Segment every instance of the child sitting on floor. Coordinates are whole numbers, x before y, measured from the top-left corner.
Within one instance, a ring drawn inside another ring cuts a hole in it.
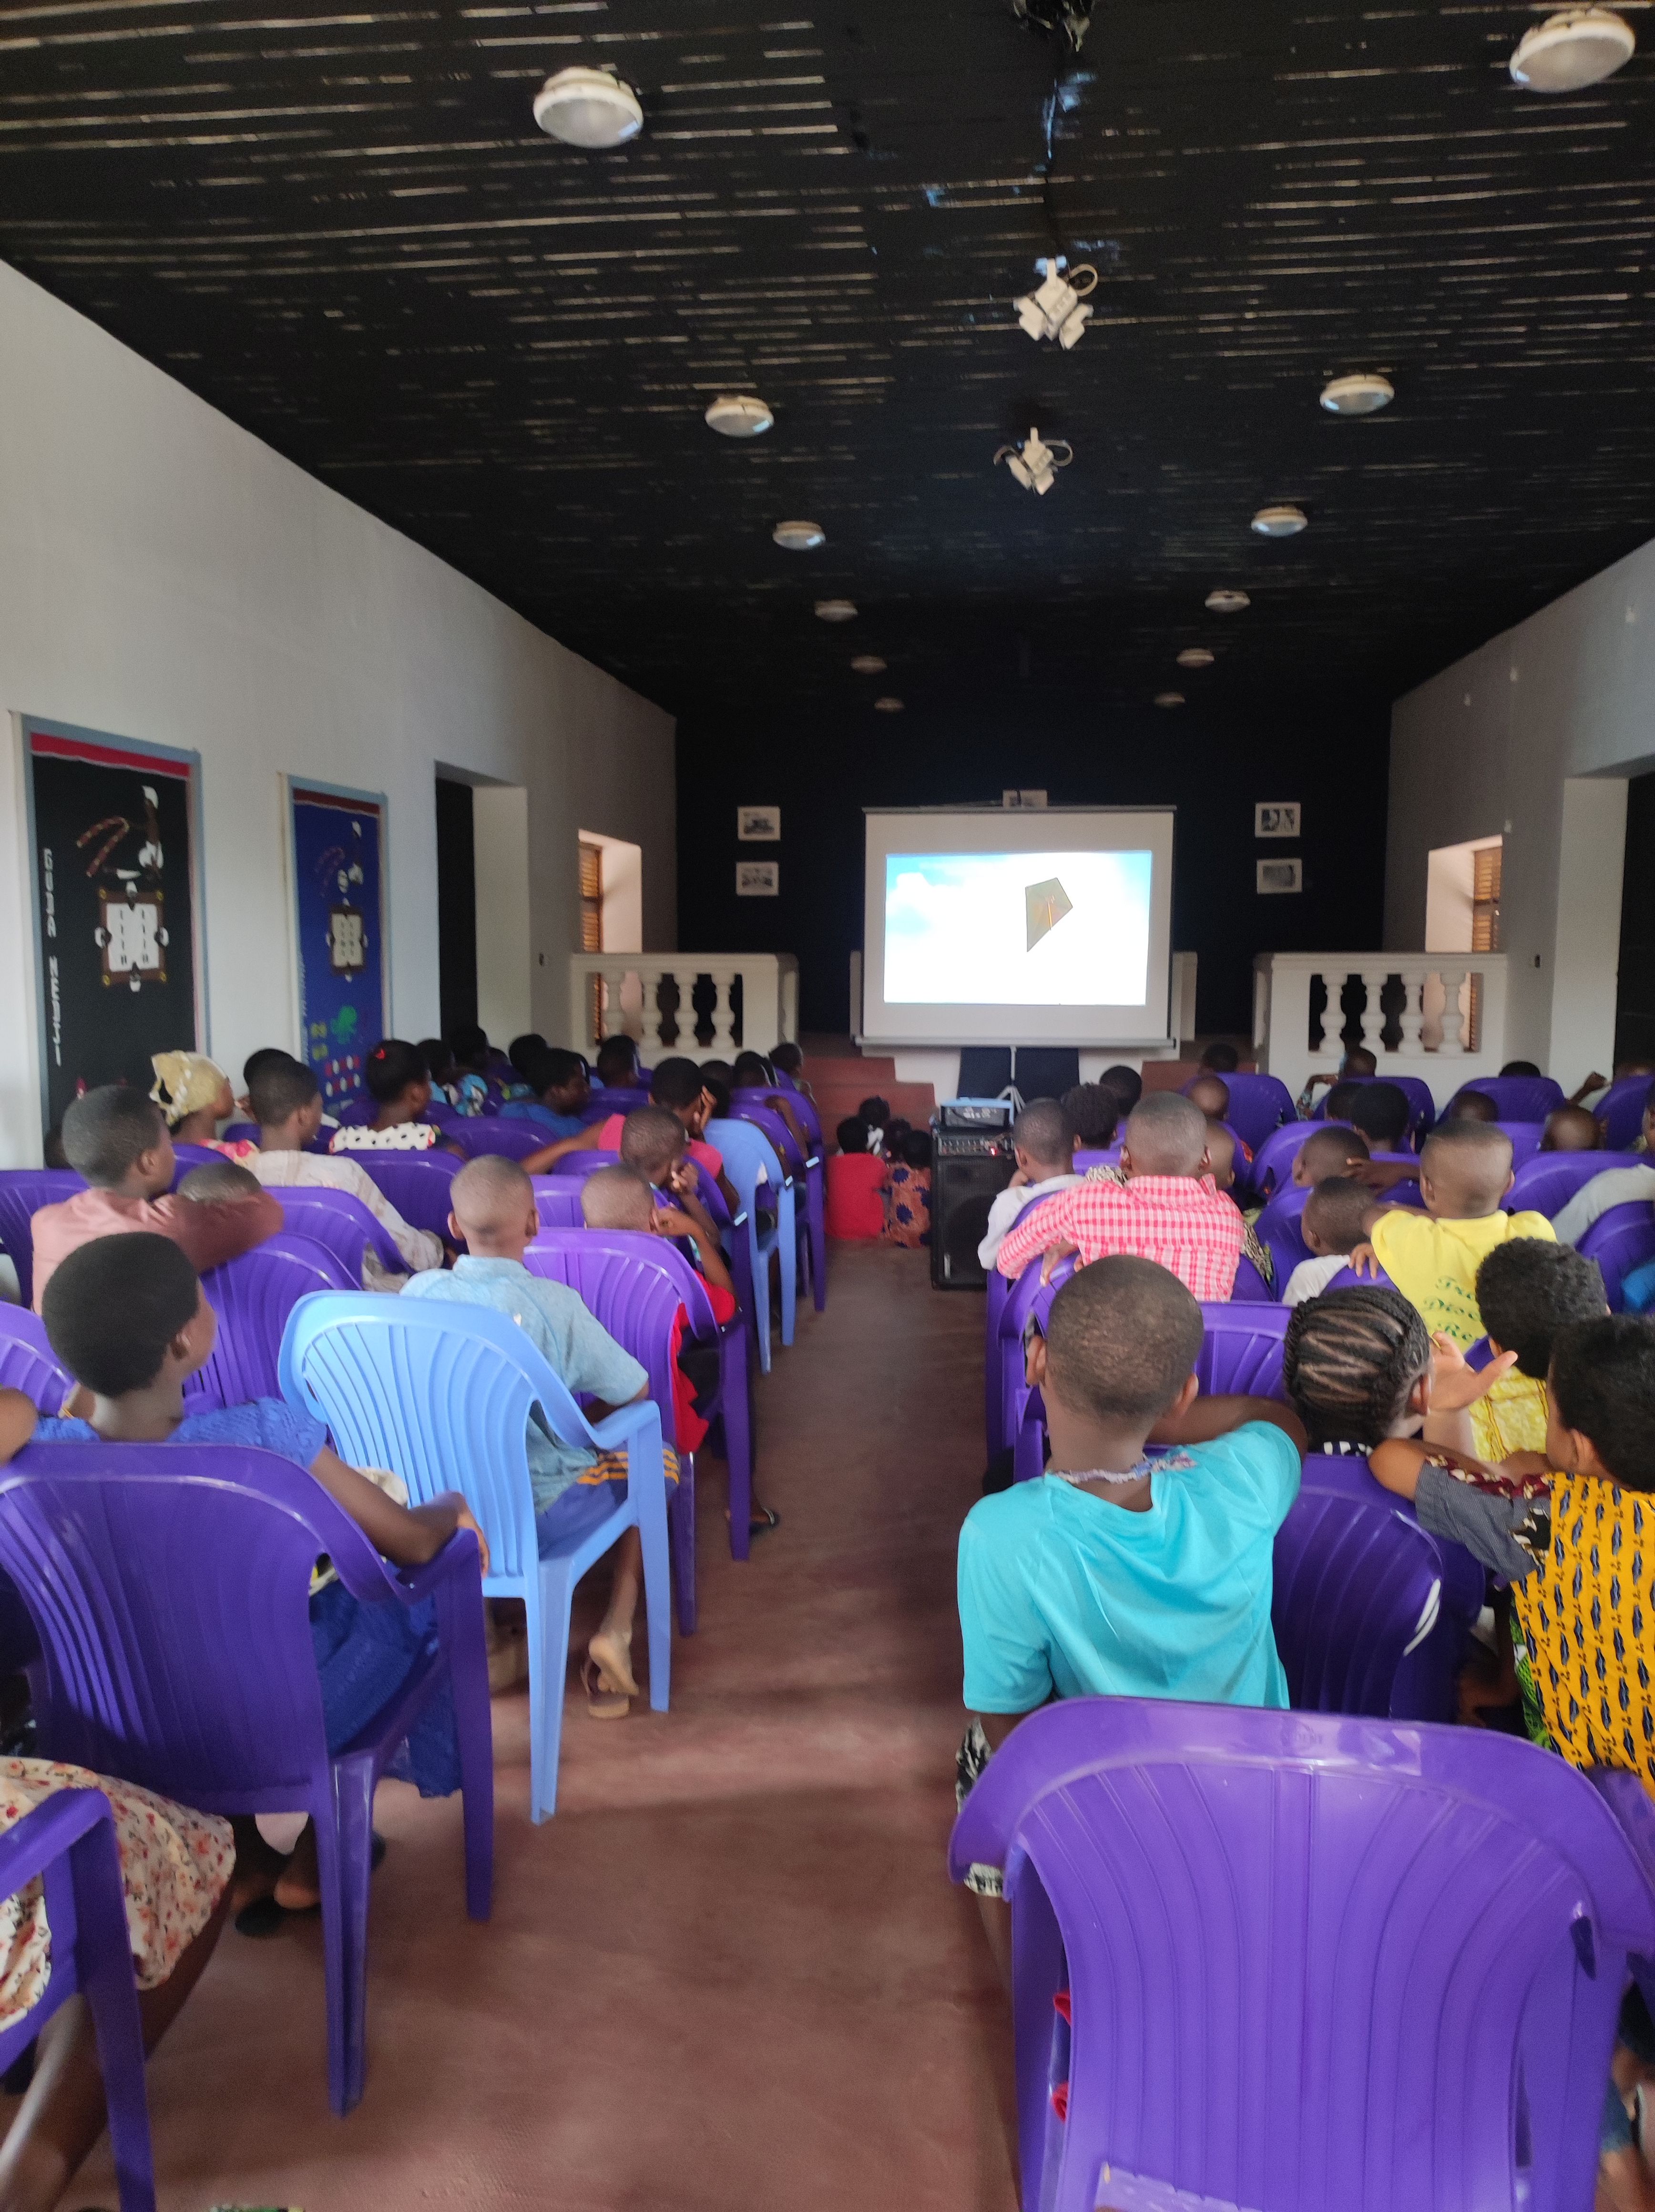
[[[918,1249],[930,1244],[932,1140],[927,1130],[907,1128],[898,1139],[886,1194],[885,1241],[903,1249]]]
[[[543,1047],[525,1059],[524,1095],[510,1099],[500,1108],[501,1119],[523,1119],[547,1130],[553,1138],[561,1139],[579,1136],[585,1126],[584,1111],[592,1096],[585,1062],[573,1051]]]
[[[1294,1158],[1291,1181],[1299,1188],[1313,1188],[1331,1178],[1346,1176],[1351,1167],[1371,1158],[1367,1139],[1352,1128],[1328,1125],[1316,1129],[1300,1147]]]
[[[985,1234],[978,1248],[978,1261],[985,1270],[993,1267],[1004,1237],[1028,1207],[1057,1191],[1070,1188],[1081,1180],[1073,1165],[1077,1135],[1064,1105],[1050,1099],[1038,1099],[1026,1105],[1013,1122],[1011,1132],[1015,1170],[1009,1183],[991,1201]],[[1112,1100],[1106,1109],[1112,1116]]]
[[[825,1228],[828,1237],[848,1241],[872,1241],[882,1237],[884,1224],[883,1194],[889,1178],[887,1163],[870,1150],[869,1125],[858,1115],[845,1118],[836,1131],[839,1150],[826,1161]]]
[[[402,1566],[431,1561],[458,1528],[476,1528],[463,1499],[454,1494],[412,1509],[401,1504],[330,1449],[322,1422],[276,1398],[227,1408],[185,1409],[183,1386],[211,1357],[216,1319],[186,1255],[167,1237],[142,1232],[87,1243],[60,1261],[48,1285],[42,1314],[53,1352],[93,1399],[86,1418],[42,1419],[35,1430],[36,1443],[71,1441],[234,1444],[270,1449],[307,1469],[387,1559]],[[394,1698],[411,1670],[421,1662],[434,1618],[431,1607],[363,1606],[336,1579],[312,1595],[311,1620],[330,1749],[338,1751]],[[450,1795],[461,1783],[452,1705],[446,1697],[427,1706],[410,1734],[402,1772],[427,1795]],[[314,1833],[308,1826],[274,1889],[277,1907],[304,1911],[318,1901]],[[249,1933],[268,1933],[276,1918],[253,1909],[238,1923]]]
[[[330,1141],[330,1154],[378,1150],[420,1151],[438,1146],[442,1133],[437,1126],[424,1118],[432,1102],[433,1086],[426,1060],[417,1047],[402,1039],[386,1038],[376,1044],[367,1055],[364,1073],[365,1085],[377,1109],[370,1123],[338,1127]]]
[[[1372,1194],[1349,1177],[1335,1176],[1318,1182],[1306,1202],[1300,1218],[1300,1236],[1313,1256],[1295,1265],[1282,1291],[1282,1303],[1291,1307],[1319,1296],[1336,1276],[1349,1267],[1349,1255],[1364,1237],[1372,1206]]]
[[[599,1325],[573,1289],[532,1274],[524,1263],[524,1250],[540,1230],[531,1182],[521,1165],[501,1156],[483,1156],[462,1169],[451,1185],[450,1232],[468,1248],[452,1269],[415,1276],[401,1295],[439,1298],[504,1312],[515,1321],[572,1393],[590,1393],[600,1402],[589,1410],[592,1420],[647,1395],[647,1371]],[[631,1644],[642,1577],[641,1541],[636,1527],[626,1531],[612,1551],[613,1581],[608,1609],[588,1644],[583,1674],[591,1716],[601,1719],[623,1718],[639,1690],[631,1666]],[[554,1540],[585,1510],[581,1490],[627,1480],[626,1453],[560,1442],[533,1420],[526,1432],[530,1482],[542,1541]],[[669,1447],[664,1455],[669,1485],[678,1481],[676,1455]]]
[[[63,1140],[66,1158],[89,1186],[65,1200],[40,1208],[32,1218],[34,1309],[39,1312],[56,1268],[86,1243],[124,1232],[149,1231],[171,1239],[203,1273],[260,1244],[283,1226],[280,1205],[265,1194],[255,1204],[208,1203],[171,1193],[177,1164],[161,1109],[138,1090],[112,1085],[88,1092],[70,1104],[64,1117]]]

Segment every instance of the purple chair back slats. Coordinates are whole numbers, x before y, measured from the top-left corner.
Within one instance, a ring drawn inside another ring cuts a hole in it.
[[[581,1202],[582,1181],[578,1178],[549,1174],[532,1177],[537,1209],[542,1229],[578,1229],[584,1225]]]
[[[282,1206],[286,1231],[324,1246],[352,1278],[353,1286],[361,1286],[364,1254],[371,1249],[382,1269],[395,1274],[406,1274],[409,1267],[393,1238],[361,1200],[349,1193],[324,1188],[298,1185],[275,1188],[271,1193]]]
[[[27,1309],[0,1302],[0,1386],[17,1389],[30,1399],[43,1414],[57,1415],[75,1386],[73,1377],[63,1368],[51,1347],[42,1320]]]
[[[1581,1255],[1597,1261],[1603,1279],[1606,1299],[1612,1312],[1622,1311],[1622,1287],[1626,1276],[1655,1257],[1655,1206],[1647,1201],[1636,1201],[1610,1207],[1583,1233],[1576,1248]]]
[[[588,1148],[563,1154],[553,1163],[549,1171],[551,1175],[581,1180],[605,1168],[612,1167],[619,1164],[619,1152],[602,1149]]]
[[[1074,1155],[1074,1170],[1083,1176],[1093,1168],[1100,1166],[1118,1166],[1122,1146],[1117,1143],[1106,1147],[1077,1149]]]
[[[277,1359],[288,1316],[302,1297],[321,1290],[361,1290],[361,1282],[326,1248],[307,1237],[283,1231],[248,1252],[209,1272],[203,1279],[203,1291],[217,1317],[217,1337],[212,1357],[185,1386],[185,1403],[197,1409],[240,1405],[256,1398],[281,1396]]]
[[[1097,1698],[1059,1702],[1024,1719],[966,1799],[950,1840],[950,1870],[958,1881],[977,1863],[1002,1868],[1010,1905],[1022,2203],[1046,2212],[1092,2212],[1094,2206],[1270,2207],[1270,2212],[1469,2212],[1484,2205],[1586,2206],[1591,2200],[1605,2072],[1629,1960],[1655,1942],[1655,1898],[1614,1816],[1584,1776],[1528,1744],[1493,1732],[1155,1699]],[[1066,2120],[1056,2122],[1051,2090],[1066,2079]]]
[[[0,1245],[12,1261],[19,1282],[21,1300],[26,1306],[33,1304],[33,1241],[30,1224],[33,1212],[48,1205],[62,1202],[86,1188],[83,1178],[71,1170],[27,1170],[0,1171]]]
[[[1655,1166],[1655,1161],[1642,1153],[1595,1152],[1537,1152],[1516,1169],[1513,1187],[1502,1203],[1507,1212],[1534,1210],[1554,1220],[1579,1190],[1601,1173],[1621,1168]]]
[[[1293,1164],[1302,1145],[1321,1127],[1349,1127],[1337,1121],[1331,1125],[1319,1119],[1289,1123],[1270,1133],[1257,1149],[1252,1171],[1252,1188],[1261,1197],[1268,1197],[1276,1191],[1291,1187]]]
[[[1545,1124],[1541,1121],[1501,1121],[1495,1124],[1509,1136],[1513,1146],[1514,1170],[1537,1155]]]
[[[1233,1301],[1246,1304],[1270,1304],[1275,1302],[1276,1294],[1264,1279],[1252,1261],[1243,1253],[1239,1258],[1232,1293]]]
[[[792,1134],[780,1114],[761,1103],[767,1093],[761,1090],[736,1091],[731,1093],[733,1118],[744,1121],[761,1129],[769,1140],[789,1173],[802,1177],[806,1163]]]
[[[1256,1234],[1271,1255],[1275,1271],[1275,1291],[1278,1300],[1294,1267],[1313,1256],[1302,1236],[1302,1218],[1311,1189],[1288,1182],[1266,1204],[1254,1224]]]
[[[589,1121],[607,1120],[612,1115],[626,1115],[652,1103],[647,1085],[620,1086],[594,1091],[582,1117]]]
[[[1542,1122],[1566,1100],[1560,1085],[1549,1077],[1493,1077],[1478,1079],[1462,1085],[1458,1096],[1469,1091],[1476,1091],[1494,1100],[1501,1121]]]
[[[1289,1310],[1276,1304],[1203,1304],[1203,1341],[1195,1370],[1203,1395],[1239,1395],[1282,1399],[1282,1352]]]
[[[1652,1092],[1655,1091],[1655,1079],[1641,1074],[1622,1079],[1610,1085],[1592,1110],[1604,1129],[1606,1146],[1616,1150],[1630,1150],[1640,1135],[1645,1111]]]
[[[364,1152],[348,1154],[366,1172],[409,1224],[447,1238],[447,1218],[451,1206],[449,1187],[464,1163],[451,1153],[433,1152]]]
[[[174,1140],[173,1147],[176,1166],[173,1188],[194,1168],[205,1165],[216,1165],[225,1156],[213,1147],[204,1145]]]
[[[1394,1701],[1398,1674],[1413,1650],[1428,1639],[1440,1616],[1442,1579],[1438,1547],[1411,1517],[1394,1508],[1312,1485],[1302,1488],[1276,1539],[1272,1622],[1294,1709],[1449,1721],[1454,1717],[1452,1677],[1441,1681],[1431,1711],[1398,1710]]]
[[[1230,1093],[1229,1121],[1255,1153],[1272,1131],[1295,1120],[1295,1108],[1292,1095],[1278,1077],[1240,1072],[1222,1078]]]
[[[470,1158],[494,1154],[521,1161],[554,1140],[550,1132],[519,1118],[479,1117],[458,1122],[451,1133]]]
[[[1396,1286],[1382,1268],[1373,1275],[1360,1274],[1348,1266],[1335,1274],[1325,1289],[1325,1293],[1356,1287],[1380,1287],[1395,1290]]]

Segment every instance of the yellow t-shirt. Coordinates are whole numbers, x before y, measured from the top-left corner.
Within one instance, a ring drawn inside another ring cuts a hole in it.
[[[1544,1452],[1549,1407],[1546,1384],[1513,1370],[1483,1398],[1475,1402],[1470,1410],[1477,1458],[1495,1466],[1518,1451]]]
[[[1509,1215],[1498,1212],[1476,1218],[1440,1219],[1398,1209],[1385,1212],[1373,1230],[1371,1240],[1379,1263],[1398,1291],[1417,1308],[1430,1331],[1445,1333],[1465,1350],[1484,1334],[1476,1296],[1476,1275],[1482,1260],[1496,1247],[1514,1238],[1533,1237],[1555,1241],[1551,1224],[1541,1212],[1529,1211]]]

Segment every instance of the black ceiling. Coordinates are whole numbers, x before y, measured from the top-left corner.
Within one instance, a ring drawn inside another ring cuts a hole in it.
[[[1655,532],[1650,236],[1655,219],[1655,22],[1628,9],[1646,49],[1607,85],[1567,100],[1518,92],[1504,64],[1535,9],[1252,0],[1099,0],[1082,56],[1021,28],[991,0],[557,0],[552,4],[294,5],[275,15],[233,0],[0,5],[0,252],[317,475],[456,563],[548,629],[674,708],[867,707],[872,687],[924,696],[982,662],[1047,655],[1106,696],[1138,700],[1172,680],[1218,702],[1308,682],[1385,697]],[[645,135],[609,155],[564,149],[534,130],[529,102],[547,72],[576,60],[614,64],[644,101]],[[1103,270],[1094,328],[1072,355],[1034,347],[1009,306],[1053,245]],[[1077,453],[1050,497],[1038,501],[989,465],[997,445],[1035,422]],[[1325,375],[1367,368],[1391,376],[1397,402],[1369,421],[1332,421],[1316,404]],[[715,438],[700,411],[724,388],[761,392],[778,421],[751,446]],[[1300,502],[1312,527],[1285,545],[1252,539],[1247,518],[1266,499]],[[789,556],[768,535],[786,515],[821,521],[827,549]],[[1250,613],[1216,622],[1201,603],[1222,582],[1253,592]],[[853,596],[862,620],[830,630],[809,609],[828,593]],[[1218,649],[1215,670],[1179,678],[1173,653],[1194,641]],[[850,654],[873,647],[892,663],[880,687],[847,674]]]

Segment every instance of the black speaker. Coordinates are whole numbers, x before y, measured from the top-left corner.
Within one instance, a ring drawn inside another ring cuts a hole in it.
[[[934,1287],[984,1289],[987,1279],[977,1255],[994,1198],[1008,1185],[1016,1165],[1008,1132],[937,1129],[934,1133],[931,1203],[931,1276]]]

